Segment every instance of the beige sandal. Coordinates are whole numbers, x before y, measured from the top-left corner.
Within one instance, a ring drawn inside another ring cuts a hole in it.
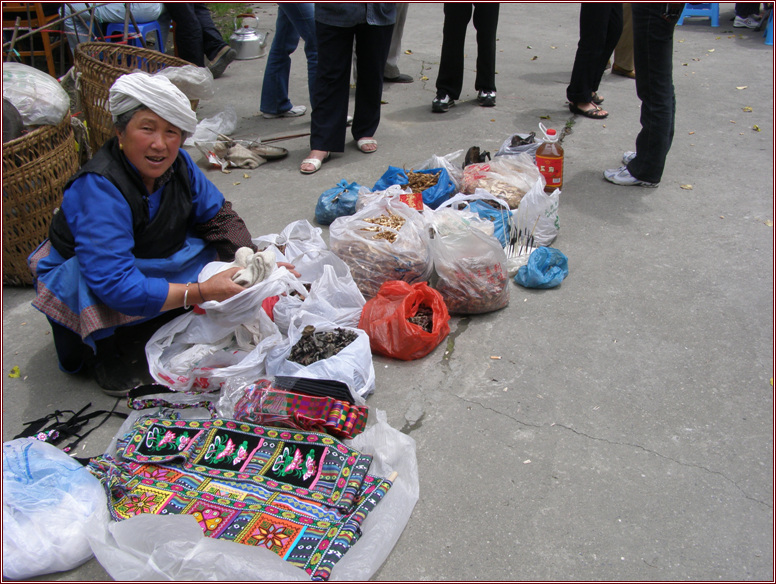
[[[307,158],[303,160],[300,167],[300,173],[307,174],[312,174],[321,169],[322,163],[327,161],[330,157],[331,153],[328,151],[322,160],[315,158]],[[313,170],[306,170],[301,168],[301,166],[304,166],[305,164],[309,164],[313,166]]]

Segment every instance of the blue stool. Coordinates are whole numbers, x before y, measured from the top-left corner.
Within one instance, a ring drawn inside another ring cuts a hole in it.
[[[129,23],[127,39],[127,44],[138,47],[144,47],[141,38],[146,39],[149,33],[156,33],[156,49],[163,52],[164,49],[162,45],[163,39],[161,27],[157,20],[144,23],[137,22],[138,31],[131,22]],[[121,42],[123,37],[124,23],[111,23],[107,25],[106,34],[106,41],[111,42]]]
[[[773,10],[771,10],[765,30],[763,34],[765,38],[765,45],[773,46]]]
[[[719,27],[719,3],[686,3],[682,13],[676,25],[682,25],[685,17],[704,17],[710,19],[712,27]]]

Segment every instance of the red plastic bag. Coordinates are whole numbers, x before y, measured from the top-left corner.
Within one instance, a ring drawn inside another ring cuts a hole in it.
[[[382,284],[376,296],[365,303],[358,326],[368,334],[372,352],[390,357],[405,360],[411,360],[423,357],[432,351],[450,332],[448,310],[440,293],[429,287],[426,282],[419,282],[411,285],[404,281],[390,280]],[[423,327],[408,320],[417,316],[419,310],[423,305],[431,310],[431,332],[427,332]]]

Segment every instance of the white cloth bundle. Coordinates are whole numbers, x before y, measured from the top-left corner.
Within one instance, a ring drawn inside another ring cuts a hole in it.
[[[165,120],[187,133],[192,133],[196,130],[197,120],[186,95],[167,78],[162,76],[153,76],[144,72],[137,72],[120,76],[111,87],[109,93],[109,106],[114,122],[119,115],[142,105],[147,107]]]
[[[247,288],[267,278],[277,267],[274,251],[270,249],[254,253],[252,249],[247,247],[242,247],[237,250],[233,266],[244,268],[233,275],[232,280],[236,283]]]

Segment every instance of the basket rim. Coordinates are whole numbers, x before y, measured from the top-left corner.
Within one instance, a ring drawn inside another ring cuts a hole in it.
[[[90,64],[96,64],[109,69],[126,73],[128,69],[112,65],[95,57],[87,52],[91,50],[97,52],[108,51],[112,53],[132,54],[141,57],[153,58],[167,62],[171,66],[183,66],[192,64],[182,59],[156,50],[133,46],[107,42],[92,41],[81,43],[77,45],[74,53],[74,64],[78,70],[77,62],[80,58]]]
[[[2,149],[4,153],[13,149],[20,144],[33,139],[38,139],[42,134],[53,133],[57,132],[62,126],[71,124],[72,115],[69,109],[60,122],[54,125],[49,124],[38,126],[33,130],[19,137],[4,143]]]

